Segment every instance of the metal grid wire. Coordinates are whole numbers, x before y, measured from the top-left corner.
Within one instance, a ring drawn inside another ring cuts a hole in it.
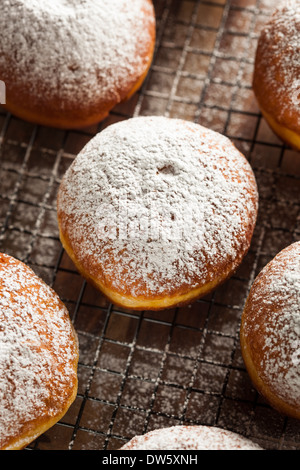
[[[55,289],[67,306],[79,336],[80,350],[78,397],[61,421],[30,445],[28,449],[117,450],[128,439],[156,428],[185,423],[219,426],[245,435],[268,449],[300,449],[300,423],[280,415],[259,397],[251,385],[241,357],[239,345],[239,322],[249,288],[261,268],[281,249],[300,238],[299,196],[300,184],[300,155],[282,144],[269,129],[259,112],[251,88],[251,80],[257,37],[262,25],[277,2],[273,0],[236,0],[228,1],[156,0],[157,33],[156,50],[152,66],[143,87],[131,100],[116,107],[105,121],[96,126],[78,131],[64,131],[35,126],[0,111],[1,176],[0,199],[0,250],[22,260]],[[229,136],[250,161],[256,174],[260,197],[259,216],[250,251],[237,273],[214,293],[188,307],[156,312],[136,312],[117,308],[83,280],[62,248],[58,236],[56,217],[56,194],[62,176],[78,152],[93,135],[114,122],[134,116],[160,114],[195,121]]]

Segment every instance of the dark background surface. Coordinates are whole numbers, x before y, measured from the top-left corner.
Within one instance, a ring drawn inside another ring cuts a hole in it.
[[[219,426],[247,436],[267,449],[300,449],[300,421],[285,418],[268,406],[251,385],[241,357],[239,343],[239,325],[244,303],[254,278],[265,264],[284,247],[300,238],[299,194],[300,186],[300,154],[284,146],[269,129],[259,112],[251,87],[254,55],[259,31],[277,1],[271,0],[194,1],[156,0],[157,34],[156,52],[151,69],[142,88],[131,100],[116,107],[107,119],[98,126],[78,131],[64,131],[36,126],[19,120],[0,109],[1,182],[0,189],[0,250],[21,259],[56,290],[68,308],[80,340],[79,383],[78,396],[68,412],[61,421],[30,445],[29,449],[64,450],[119,449],[129,438],[156,428],[185,423]],[[250,161],[256,175],[260,196],[259,216],[250,251],[236,274],[213,294],[187,307],[158,312],[135,312],[118,308],[108,302],[79,275],[60,245],[56,219],[56,193],[62,176],[78,152],[98,131],[115,122],[134,116],[157,114],[192,120],[229,136]]]

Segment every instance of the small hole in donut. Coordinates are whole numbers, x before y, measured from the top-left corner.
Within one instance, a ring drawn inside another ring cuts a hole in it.
[[[77,71],[80,67],[79,64],[74,63],[70,63],[68,66],[68,69],[73,72]]]
[[[170,165],[165,165],[159,168],[157,168],[157,174],[159,173],[175,175],[176,174],[176,170],[173,165],[169,164]]]

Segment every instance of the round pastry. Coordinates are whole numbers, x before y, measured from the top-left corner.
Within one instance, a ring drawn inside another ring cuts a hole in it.
[[[77,156],[63,177],[58,193],[57,209],[60,238],[65,249],[83,276],[97,287],[115,304],[138,310],[149,309],[156,310],[188,303],[208,293],[232,274],[238,266],[249,248],[257,213],[257,189],[254,175],[248,162],[228,138],[194,123],[160,116],[134,118],[111,125],[94,137]]]
[[[280,4],[262,30],[259,39],[256,54],[253,81],[253,89],[262,113],[268,123],[275,133],[285,142],[296,149],[300,149],[300,24],[300,0],[293,0]]]
[[[253,384],[261,395],[276,409],[282,413],[300,419],[300,370],[299,366],[300,360],[300,242],[296,242],[283,250],[270,262],[266,266],[257,277],[250,291],[242,317],[241,330],[240,335],[243,358]]]
[[[61,419],[75,398],[77,391],[78,342],[66,308],[54,292],[23,263],[6,254],[0,254],[0,415],[0,450],[18,450],[23,448]]]
[[[0,43],[0,79],[6,83],[6,108],[15,115],[21,118],[38,124],[62,128],[80,128],[94,124],[104,119],[115,105],[128,98],[140,87],[146,76],[152,60],[155,40],[155,15],[152,0],[59,0],[5,0],[1,6],[0,28],[3,32]]]
[[[125,444],[120,450],[263,450],[259,445],[240,435],[230,431],[215,427],[203,426],[196,426],[180,425],[167,428],[158,429],[139,436],[135,437]]]

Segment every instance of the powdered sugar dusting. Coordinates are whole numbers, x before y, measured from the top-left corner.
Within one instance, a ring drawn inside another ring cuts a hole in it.
[[[84,100],[85,105],[96,102],[99,97],[118,101],[118,91],[144,73],[147,60],[145,56],[151,43],[148,25],[155,22],[151,1],[145,0],[60,0],[3,0],[1,3],[0,30],[6,32],[1,36],[0,49],[0,64],[3,80],[7,80],[8,92],[12,75],[14,81],[13,85],[22,90],[30,89],[33,97],[37,95],[44,101],[57,99],[57,107],[63,109],[66,103],[70,101],[77,103]]]
[[[45,284],[27,267],[13,258],[0,253],[0,448],[6,446],[11,439],[20,435],[27,429],[31,422],[42,417],[54,417],[62,411],[70,399],[70,392],[76,384],[77,340],[74,335],[66,309],[51,289]]]
[[[174,426],[169,428],[164,428],[155,430],[143,435],[135,437],[121,448],[121,450],[262,450],[262,448],[248,439],[235,433],[217,427],[199,426]]]
[[[78,156],[65,174],[58,195],[58,214],[63,233],[67,233],[69,241],[81,264],[98,276],[108,279],[117,290],[137,296],[146,291],[152,294],[169,292],[180,287],[201,285],[221,274],[226,263],[238,264],[247,250],[256,219],[257,203],[256,183],[251,168],[246,160],[227,138],[193,123],[162,117],[139,117],[112,125],[93,138]]]
[[[245,319],[244,330],[245,337],[254,332],[258,332],[261,339],[260,347],[262,358],[259,367],[262,378],[277,395],[291,405],[299,407],[300,397],[300,277],[300,241],[288,247],[277,255],[263,270],[253,285],[251,295],[251,317],[248,313]]]
[[[299,112],[300,102],[300,0],[284,1],[280,5],[275,11],[268,22],[263,29],[259,43],[259,53],[261,62],[264,66],[263,81],[265,90],[271,90],[274,95],[272,100],[281,104],[276,109],[276,114],[279,120],[284,113],[293,116],[294,125],[300,127],[300,116]]]

